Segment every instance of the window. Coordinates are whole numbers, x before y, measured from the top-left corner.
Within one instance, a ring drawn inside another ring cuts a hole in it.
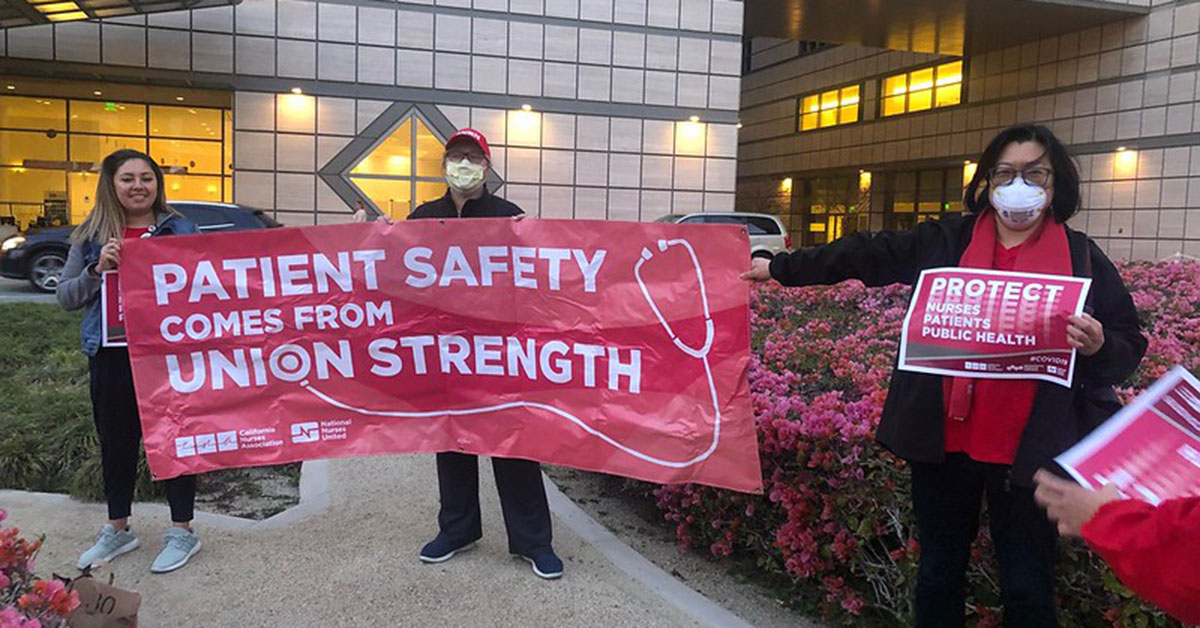
[[[98,165],[106,156],[119,149],[132,149],[144,152],[148,149],[145,137],[133,137],[102,135],[71,134],[69,142],[72,160],[80,162],[90,162]]]
[[[166,170],[166,194],[172,200],[232,201],[231,170],[232,141],[231,110],[222,108],[151,105],[135,103],[11,96],[0,96],[0,219],[22,228],[81,222],[93,205],[101,160],[117,149],[130,148],[146,152]]]
[[[222,171],[222,145],[218,142],[152,138],[149,143],[150,154],[167,174],[211,174],[220,175]],[[202,200],[200,199],[179,199],[183,200]]]
[[[60,162],[65,160],[67,155],[66,135],[49,132],[17,131],[0,131],[0,155],[4,155],[3,160],[4,165],[24,167],[37,167],[34,162]]]
[[[57,99],[33,98],[7,96],[0,98],[0,128],[46,131],[51,129],[59,131],[66,131],[66,101]]]
[[[150,106],[150,134],[159,137],[171,137],[213,140],[219,139],[222,131],[222,111],[218,109],[170,106]]]
[[[446,187],[442,174],[443,141],[435,135],[421,118],[413,114],[406,118],[369,153],[349,171],[350,181],[381,211],[394,218],[405,218],[418,204],[439,198],[445,193]]]
[[[196,176],[169,174],[164,174],[164,182],[167,199],[193,200],[197,201],[222,202],[222,181],[220,176]]]
[[[89,133],[146,136],[146,105],[127,103],[80,101],[72,101],[70,107],[70,117],[71,131],[75,133]]]
[[[749,235],[782,235],[778,226],[773,220],[768,218],[752,216],[742,216],[712,215],[707,217],[707,222],[719,224],[730,224],[743,225],[747,228]]]
[[[209,232],[230,230],[235,225],[228,215],[218,207],[208,207],[200,205],[186,204],[171,204],[174,208],[182,213],[199,228],[201,232]]]
[[[886,78],[883,83],[883,116],[890,116],[916,112],[960,104],[963,79],[963,64],[961,60],[936,66],[920,69]]]
[[[892,180],[887,227],[896,230],[906,230],[925,220],[940,218],[963,211],[962,199],[964,190],[963,168],[944,169],[894,173]]]
[[[800,132],[856,122],[859,120],[860,86],[854,85],[802,97],[799,101],[799,128]]]
[[[849,234],[868,229],[870,225],[870,189],[861,189],[859,176],[834,176],[809,179],[797,182],[795,212],[791,217],[789,231],[794,241],[806,246],[828,243]]]

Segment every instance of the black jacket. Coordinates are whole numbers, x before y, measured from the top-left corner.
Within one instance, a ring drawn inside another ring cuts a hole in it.
[[[476,199],[468,200],[464,205],[460,216],[449,190],[442,198],[424,203],[418,207],[409,215],[408,219],[444,218],[510,217],[520,215],[524,213],[517,205],[490,193],[485,184],[482,197]]]
[[[1115,266],[1085,234],[1067,228],[1074,276],[1093,276],[1090,300],[1092,315],[1104,325],[1105,343],[1093,357],[1078,356],[1074,389],[1040,381],[1029,420],[1023,431],[1011,473],[1014,482],[1032,486],[1032,474],[1080,440],[1086,431],[1078,421],[1076,397],[1084,385],[1116,385],[1128,378],[1139,364],[1147,345],[1134,304]],[[958,265],[973,233],[974,215],[937,221],[927,221],[906,232],[856,233],[826,245],[777,254],[770,263],[772,277],[787,286],[830,284],[855,278],[872,287],[898,283],[913,285],[923,269]],[[943,376],[894,370],[876,437],[881,444],[905,460],[936,463],[944,460]]]

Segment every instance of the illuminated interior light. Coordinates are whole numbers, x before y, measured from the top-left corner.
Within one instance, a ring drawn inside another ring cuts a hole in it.
[[[978,164],[969,160],[964,161],[962,176],[962,186],[966,187],[974,177],[977,171]]]
[[[57,22],[83,20],[89,19],[89,16],[85,13],[81,11],[72,11],[72,12],[52,14],[46,15],[47,19],[53,22]]]
[[[37,10],[44,14],[51,13],[61,13],[67,11],[78,11],[79,7],[73,2],[67,1],[65,2],[55,2],[36,5]]]

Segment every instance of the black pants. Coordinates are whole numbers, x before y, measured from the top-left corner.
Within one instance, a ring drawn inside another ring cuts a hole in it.
[[[539,463],[523,459],[491,458],[507,532],[510,553],[534,556],[551,548],[551,520]],[[437,455],[440,502],[438,521],[441,535],[457,545],[482,538],[482,529],[479,493],[478,456],[445,451]]]
[[[921,549],[916,599],[916,626],[923,628],[956,628],[964,625],[966,571],[970,557],[970,546],[977,536],[982,498],[987,497],[990,530],[1000,569],[1005,627],[1035,628],[1056,626],[1054,580],[1057,531],[1034,500],[1032,488],[1008,485],[1008,465],[978,463],[963,454],[949,454],[941,464],[912,463],[913,501]]]
[[[90,390],[94,419],[99,439],[105,492],[110,520],[122,519],[130,516],[137,476],[142,433],[128,351],[123,348],[103,348],[89,360]],[[194,476],[183,476],[164,481],[173,523],[189,523],[193,518],[196,484]]]

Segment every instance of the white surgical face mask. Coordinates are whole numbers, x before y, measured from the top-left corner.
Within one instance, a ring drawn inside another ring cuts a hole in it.
[[[999,219],[1008,227],[1017,230],[1022,230],[1034,224],[1040,217],[1048,202],[1047,192],[1042,187],[1028,184],[1023,177],[1018,176],[1009,184],[992,189],[989,196],[991,205],[997,212]]]
[[[475,190],[484,181],[485,167],[480,164],[475,164],[466,159],[457,162],[447,161],[445,167],[445,178],[450,187],[461,192],[469,192]]]

